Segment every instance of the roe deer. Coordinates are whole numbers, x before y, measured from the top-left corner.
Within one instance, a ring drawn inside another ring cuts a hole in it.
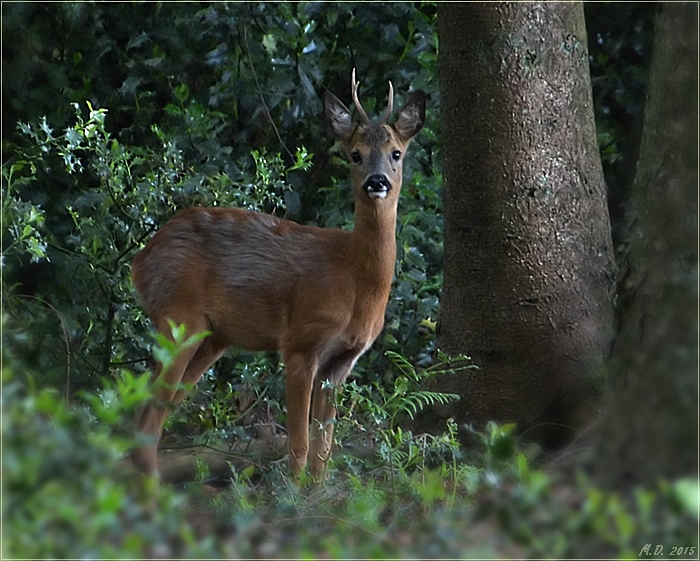
[[[421,90],[412,93],[391,124],[393,89],[389,82],[389,103],[379,123],[372,123],[360,104],[353,70],[352,97],[360,123],[355,124],[347,107],[329,91],[324,95],[325,114],[332,133],[341,141],[351,161],[351,181],[355,204],[354,232],[305,226],[266,214],[237,209],[191,208],[178,213],[164,225],[133,260],[132,279],[143,306],[159,332],[171,336],[168,320],[185,325],[188,335],[207,330],[212,334],[181,352],[169,368],[156,367],[154,397],[137,420],[137,430],[151,438],[150,443],[135,449],[132,459],[141,472],[157,473],[157,444],[170,405],[180,402],[185,393],[177,384],[194,384],[230,345],[250,351],[281,351],[286,370],[286,402],[288,413],[288,462],[296,476],[305,466],[309,452],[311,475],[322,476],[330,452],[335,413],[330,386],[343,383],[360,355],[364,353],[382,330],[395,264],[396,252],[395,229],[404,155],[411,139],[421,130],[425,116],[425,94]],[[309,418],[313,435],[309,444]]]

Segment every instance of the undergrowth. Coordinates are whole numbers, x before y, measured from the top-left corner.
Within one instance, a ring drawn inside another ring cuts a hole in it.
[[[513,425],[488,424],[483,430],[473,430],[478,449],[464,451],[457,440],[457,425],[449,420],[442,435],[413,434],[400,419],[455,396],[426,392],[420,388],[420,380],[453,367],[447,359],[427,372],[418,373],[404,358],[393,354],[390,361],[398,371],[393,391],[351,382],[338,398],[337,447],[323,483],[291,477],[283,461],[232,469],[228,482],[216,493],[205,493],[206,469],[200,471],[199,480],[183,488],[158,487],[149,478],[138,484],[121,461],[134,441],[125,422],[149,396],[147,378],[125,371],[97,394],[85,393],[80,401],[69,405],[55,390],[38,389],[35,377],[18,375],[6,362],[2,373],[3,501],[3,558],[127,558],[156,557],[230,558],[549,557],[637,557],[644,551],[670,553],[675,546],[678,558],[697,557],[698,485],[696,480],[664,482],[623,495],[594,487],[582,472],[569,481],[536,462],[518,443]],[[178,348],[161,338],[156,352],[166,361]]]

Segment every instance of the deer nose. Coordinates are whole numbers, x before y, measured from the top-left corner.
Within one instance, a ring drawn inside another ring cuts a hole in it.
[[[375,174],[368,177],[362,187],[369,197],[374,198],[385,198],[388,193],[392,188],[391,184],[385,175],[381,174]]]

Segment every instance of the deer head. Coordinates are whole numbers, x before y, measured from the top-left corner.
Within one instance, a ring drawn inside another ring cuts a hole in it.
[[[355,192],[356,200],[371,199],[378,201],[390,198],[396,202],[402,181],[402,170],[404,154],[411,140],[420,130],[424,124],[426,97],[422,89],[412,93],[404,105],[398,112],[395,120],[390,123],[393,107],[393,85],[389,82],[388,104],[378,122],[372,122],[359,101],[358,92],[359,83],[355,78],[355,73],[353,69],[351,87],[353,100],[360,123],[354,123],[349,110],[336,96],[329,92],[325,93],[325,114],[331,130],[335,137],[342,142],[345,150],[351,162],[351,181]]]

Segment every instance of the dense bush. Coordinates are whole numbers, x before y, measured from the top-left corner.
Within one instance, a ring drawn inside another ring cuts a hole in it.
[[[608,198],[614,244],[618,251],[628,242],[628,229],[631,218],[629,200],[637,162],[641,137],[643,114],[651,57],[654,17],[659,5],[652,3],[633,3],[614,5],[602,3],[586,3],[584,6],[588,31],[588,44],[598,142],[608,190]]]
[[[515,439],[512,426],[489,425],[484,433],[474,433],[482,446],[466,457],[456,442],[454,425],[441,438],[407,433],[394,424],[395,411],[410,410],[433,399],[415,386],[415,377],[400,359],[396,365],[405,372],[406,384],[381,400],[364,389],[350,387],[348,401],[353,407],[352,421],[345,418],[347,406],[341,405],[341,423],[351,422],[342,429],[350,442],[370,433],[379,440],[376,453],[362,460],[349,453],[338,453],[330,466],[324,486],[291,480],[285,467],[277,464],[234,470],[229,486],[214,497],[202,495],[197,485],[183,490],[151,490],[147,500],[118,460],[131,443],[122,422],[147,395],[144,379],[124,371],[99,394],[84,394],[82,407],[68,407],[55,391],[38,389],[32,379],[18,380],[16,374],[4,369],[2,403],[4,556],[10,558],[126,558],[160,557],[197,558],[303,557],[360,558],[414,557],[458,558],[481,557],[637,557],[649,543],[652,553],[661,544],[666,554],[682,544],[678,558],[694,558],[697,551],[697,481],[683,480],[621,495],[597,489],[582,477],[574,484],[562,482],[561,477],[537,467]]]
[[[117,430],[125,417],[133,413],[133,406],[147,395],[144,386],[145,379],[126,375],[110,389],[91,399],[95,407],[68,407],[59,394],[51,389],[36,389],[36,379],[21,379],[8,368],[2,373],[3,505],[3,558],[107,558],[161,556],[183,552],[204,557],[215,551],[208,542],[197,539],[180,512],[186,498],[164,491],[158,494],[155,503],[150,504],[139,496],[138,487],[118,463],[133,440],[118,436]]]

